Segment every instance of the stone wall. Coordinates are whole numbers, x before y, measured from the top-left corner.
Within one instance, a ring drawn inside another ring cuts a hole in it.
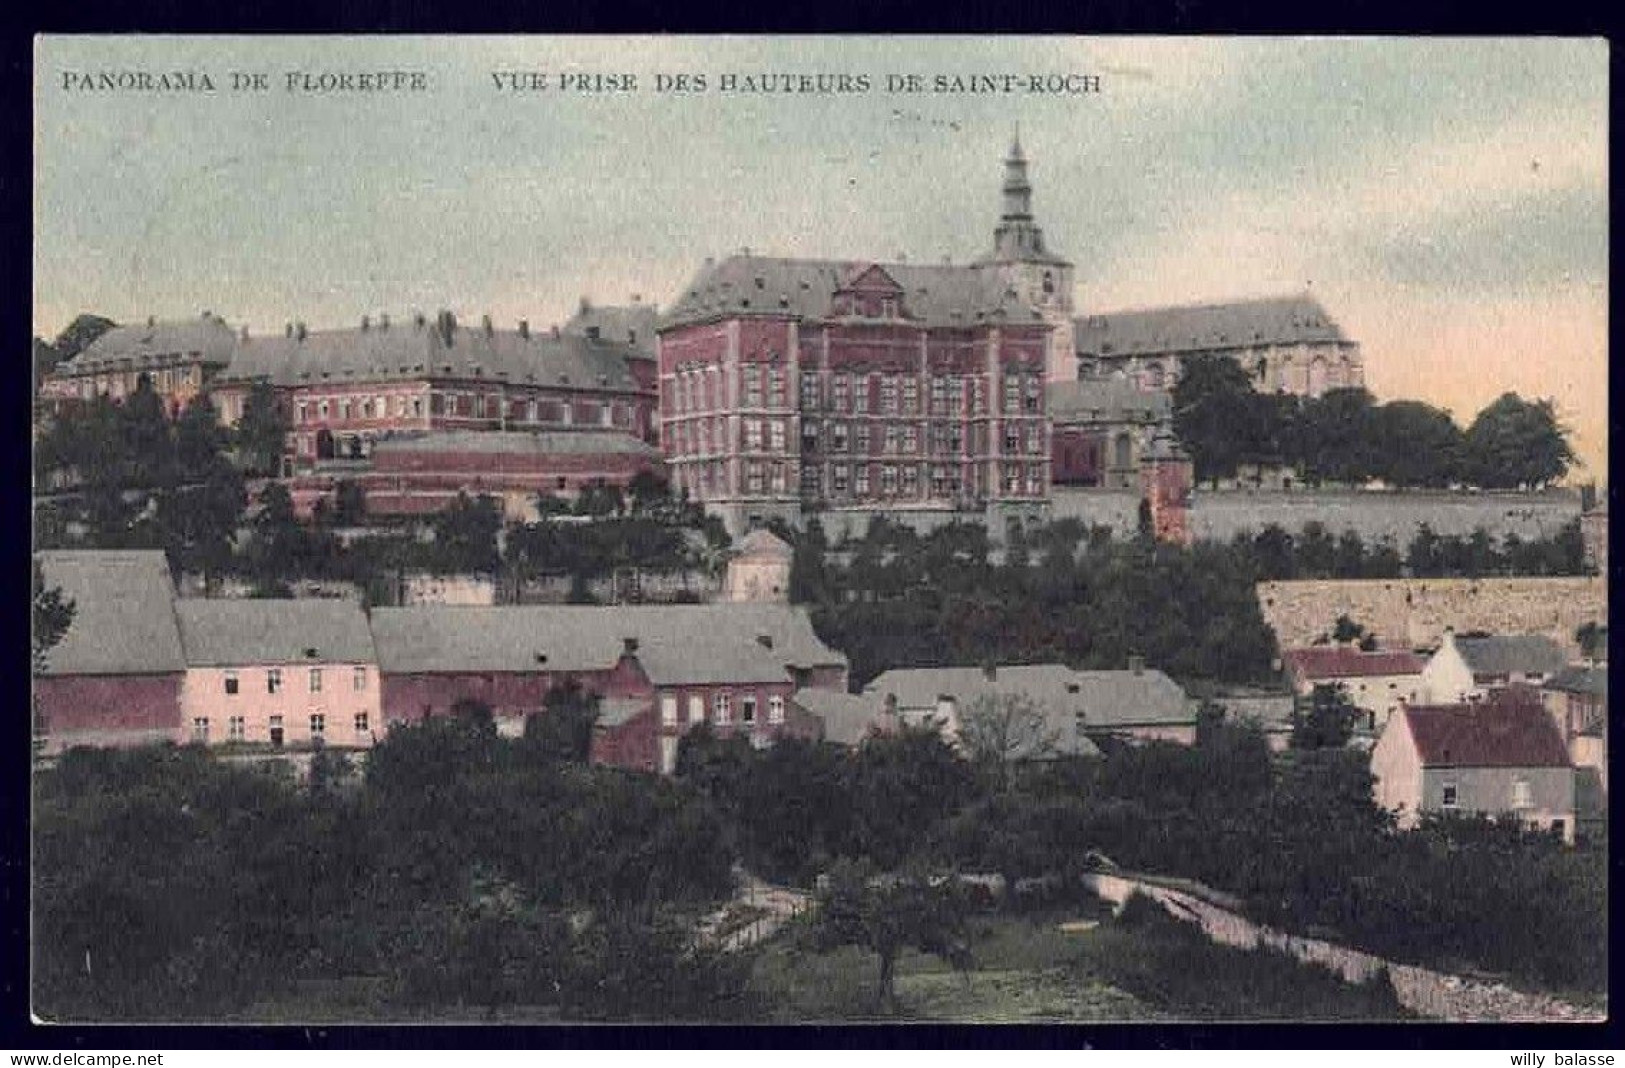
[[[1478,630],[1500,634],[1547,634],[1574,657],[1580,655],[1574,633],[1584,622],[1608,622],[1607,583],[1603,576],[1585,577],[1446,579],[1294,580],[1259,583],[1256,591],[1264,619],[1274,630],[1281,648],[1306,645],[1330,630],[1339,615],[1347,615],[1387,644],[1416,649],[1437,647],[1447,626],[1459,633]]]
[[[1335,536],[1352,529],[1368,542],[1389,539],[1403,551],[1421,524],[1426,523],[1439,535],[1469,536],[1478,527],[1499,538],[1511,532],[1526,540],[1551,536],[1581,515],[1579,494],[1566,490],[1526,493],[1377,492],[1349,490],[1241,490],[1207,491],[1197,488],[1192,495],[1190,522],[1195,539],[1229,541],[1242,532],[1255,532],[1273,523],[1294,534],[1309,522],[1319,522]],[[1052,518],[1077,518],[1088,524],[1104,524],[1125,537],[1136,530],[1140,497],[1138,491],[1054,488],[1052,500]]]
[[[1265,947],[1282,952],[1299,961],[1324,967],[1347,983],[1367,983],[1386,975],[1400,1005],[1422,1016],[1452,1022],[1599,1022],[1606,1019],[1606,1012],[1579,1007],[1551,997],[1514,990],[1500,983],[1474,980],[1411,965],[1396,963],[1374,955],[1319,939],[1294,935],[1255,922],[1216,902],[1224,897],[1193,885],[1188,889],[1128,874],[1088,873],[1083,876],[1083,883],[1103,899],[1121,907],[1135,891],[1148,896],[1176,919],[1197,925],[1213,942],[1249,951]]]

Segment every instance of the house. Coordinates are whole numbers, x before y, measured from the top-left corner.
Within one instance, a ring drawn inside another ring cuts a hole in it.
[[[1445,705],[1407,706],[1391,717],[1371,754],[1375,798],[1380,807],[1396,812],[1401,827],[1415,827],[1423,814],[1514,816],[1531,827],[1554,830],[1572,842],[1576,831],[1576,775],[1562,736],[1536,695],[1524,686],[1496,691],[1482,700]]]
[[[186,662],[186,676],[181,691],[181,732],[176,740],[204,744],[252,744],[275,748],[322,746],[367,749],[382,732],[378,663],[367,617],[357,602],[345,598],[299,599],[182,599],[175,604]]]
[[[1364,713],[1364,721],[1357,725],[1374,733],[1381,731],[1390,716],[1404,704],[1416,704],[1423,700],[1423,671],[1427,661],[1409,651],[1365,650],[1342,644],[1289,649],[1283,652],[1282,659],[1289,684],[1296,695],[1307,698],[1318,685],[1341,687],[1355,706]]]
[[[976,706],[1016,699],[1029,700],[1044,718],[1049,743],[1061,752],[1082,755],[1096,751],[1090,735],[1110,735],[1138,741],[1161,739],[1191,744],[1195,735],[1195,709],[1183,690],[1163,673],[1137,664],[1125,671],[1078,671],[1059,664],[1037,665],[897,669],[883,673],[865,688],[864,694],[879,701],[903,723],[916,724],[933,720],[941,724],[946,737],[958,738],[966,713]]]
[[[45,588],[59,588],[74,607],[73,618],[61,641],[47,652],[43,670],[34,680],[34,733],[38,750],[54,754],[76,745],[114,746],[137,745],[176,738],[181,728],[181,691],[186,665],[174,607],[174,585],[163,552],[64,550],[38,553]]]
[[[1447,630],[1439,648],[1428,661],[1422,672],[1423,699],[1429,703],[1446,704],[1480,699],[1495,690],[1518,684],[1537,687],[1566,667],[1566,656],[1557,643],[1545,635],[1459,636]]]
[[[850,748],[856,748],[871,734],[884,732],[895,727],[895,719],[886,717],[884,704],[871,695],[824,689],[803,689],[794,696],[794,703],[808,713],[818,718],[822,725],[821,739]]]
[[[593,757],[602,763],[667,772],[674,769],[678,739],[685,732],[707,721],[722,733],[744,732],[760,745],[788,733],[814,737],[819,721],[789,703],[798,688],[828,684],[844,690],[847,661],[818,641],[803,610],[771,605],[462,607],[439,605],[376,609],[371,616],[382,676],[382,714],[389,725],[447,713],[460,700],[479,700],[490,706],[502,732],[521,732],[525,717],[543,710],[548,692],[572,682],[601,699]]]
[[[757,528],[740,540],[734,555],[729,559],[720,599],[729,602],[788,603],[790,572],[794,554],[791,546],[768,530]]]
[[[1607,816],[1608,720],[1607,666],[1576,666],[1567,667],[1541,686],[1541,700],[1565,739],[1571,760],[1576,768],[1577,809],[1581,833],[1593,833],[1605,825]]]

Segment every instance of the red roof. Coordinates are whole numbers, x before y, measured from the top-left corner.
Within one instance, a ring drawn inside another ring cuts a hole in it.
[[[1410,706],[1402,710],[1424,766],[1491,767],[1568,767],[1571,762],[1561,733],[1538,699],[1522,689],[1498,692],[1484,701],[1444,706]]]
[[[1422,658],[1408,651],[1365,651],[1349,646],[1317,646],[1287,650],[1282,656],[1287,669],[1301,679],[1318,680],[1337,678],[1420,674],[1425,663]]]

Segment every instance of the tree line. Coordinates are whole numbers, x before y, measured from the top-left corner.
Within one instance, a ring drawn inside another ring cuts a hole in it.
[[[1317,398],[1257,392],[1243,367],[1231,356],[1190,361],[1173,390],[1173,420],[1176,433],[1193,457],[1198,483],[1234,478],[1243,465],[1288,467],[1313,486],[1328,483],[1362,485],[1376,480],[1398,489],[1473,486],[1489,489],[1541,488],[1561,478],[1576,461],[1568,436],[1549,400],[1527,401],[1508,391],[1484,408],[1465,429],[1447,411],[1411,399],[1378,404],[1364,388],[1333,389]]]

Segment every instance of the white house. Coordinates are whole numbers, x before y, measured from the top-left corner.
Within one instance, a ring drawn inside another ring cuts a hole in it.
[[[1464,637],[1447,631],[1439,648],[1428,661],[1422,672],[1423,700],[1434,705],[1479,700],[1496,690],[1517,684],[1538,687],[1566,667],[1566,657],[1556,642],[1544,635],[1519,635]]]
[[[1317,685],[1341,686],[1354,705],[1366,714],[1359,726],[1371,732],[1380,732],[1392,714],[1405,704],[1416,704],[1422,700],[1424,659],[1408,651],[1366,651],[1345,644],[1288,649],[1283,654],[1283,663],[1294,694],[1308,697]]]

